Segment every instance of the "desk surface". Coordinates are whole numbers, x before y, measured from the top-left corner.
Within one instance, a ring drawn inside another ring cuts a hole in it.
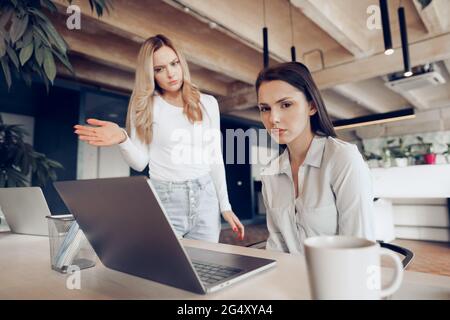
[[[191,246],[225,252],[276,259],[278,263],[276,267],[233,285],[213,294],[203,295],[196,294],[112,270],[105,267],[98,260],[95,267],[81,271],[81,290],[67,290],[66,283],[69,276],[51,270],[49,258],[49,242],[47,237],[27,236],[8,233],[0,233],[0,299],[225,299],[310,299],[309,287],[304,257],[275,252],[221,244],[216,244],[190,240],[183,240],[183,244]],[[402,287],[393,297],[393,299],[450,299],[450,277],[441,276],[407,271],[404,275]]]

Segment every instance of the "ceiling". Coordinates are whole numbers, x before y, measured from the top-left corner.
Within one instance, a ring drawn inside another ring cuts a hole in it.
[[[417,0],[403,0],[407,19],[410,56],[413,66],[434,62],[447,83],[399,94],[386,87],[385,83],[387,74],[403,70],[403,66],[397,12],[400,1],[389,0],[391,30],[395,52],[392,56],[384,56],[382,29],[371,30],[367,27],[368,7],[378,4],[378,0],[266,0],[265,17],[262,0],[142,0],[114,1],[114,8],[109,15],[98,18],[90,9],[86,1],[74,1],[82,10],[81,30],[69,30],[65,27],[67,0],[55,0],[60,13],[52,18],[56,27],[69,44],[71,60],[78,80],[129,93],[133,87],[137,53],[143,40],[160,32],[173,39],[185,54],[189,63],[193,81],[201,90],[215,95],[219,100],[222,112],[259,121],[253,84],[262,65],[262,26],[267,25],[269,32],[270,64],[290,60],[290,48],[293,43],[297,47],[297,59],[309,67],[318,86],[321,90],[330,115],[336,120],[396,110],[412,106],[419,110],[450,106],[450,34],[449,30],[450,0],[435,0],[423,11]],[[64,77],[74,77],[61,67],[58,72]],[[292,29],[289,17],[290,4],[293,18]]]

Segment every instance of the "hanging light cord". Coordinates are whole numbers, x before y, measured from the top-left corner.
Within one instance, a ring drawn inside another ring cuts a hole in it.
[[[290,0],[288,0],[289,4],[289,13],[290,17],[291,33],[291,41],[293,47],[294,45],[294,30],[293,21],[292,12],[292,8]]]
[[[263,19],[264,27],[266,27],[266,4],[265,0],[262,0],[263,4]]]

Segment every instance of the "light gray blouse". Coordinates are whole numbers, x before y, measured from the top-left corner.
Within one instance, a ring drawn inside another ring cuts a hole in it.
[[[261,172],[262,192],[267,214],[267,225],[270,234],[265,248],[297,254],[303,254],[303,241],[309,237],[323,235],[350,235],[374,240],[374,219],[372,181],[370,170],[355,145],[343,141],[332,137],[315,136],[311,144],[304,161],[299,170],[298,177],[298,196],[296,200],[289,157],[289,152],[287,148],[280,156],[274,159]]]

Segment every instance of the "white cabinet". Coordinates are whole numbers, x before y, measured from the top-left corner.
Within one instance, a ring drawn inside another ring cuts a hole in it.
[[[371,168],[374,186],[374,193],[375,197],[384,199],[392,203],[392,219],[395,226],[395,236],[398,238],[437,241],[441,241],[446,242],[450,241],[449,216],[449,211],[447,202],[447,198],[450,198],[450,164],[444,164],[440,165],[424,165],[404,167],[384,168]],[[386,208],[382,208],[382,212],[385,216],[389,210]]]
[[[371,169],[373,179],[374,191],[374,196],[381,198],[450,198],[450,164],[444,164],[440,165],[421,165],[404,167],[382,168],[377,168]]]

